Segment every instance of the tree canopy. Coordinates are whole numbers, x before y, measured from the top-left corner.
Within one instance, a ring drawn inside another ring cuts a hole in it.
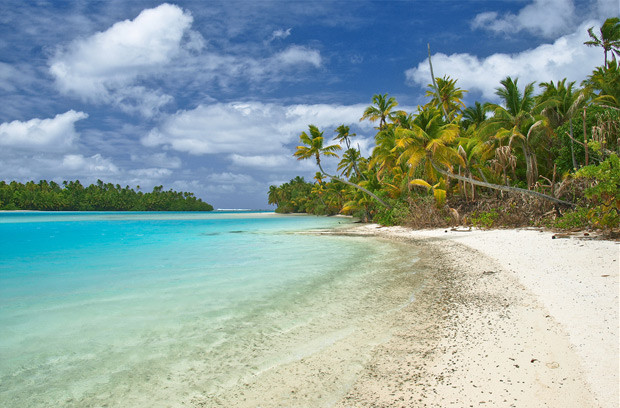
[[[466,108],[462,100],[466,91],[459,88],[456,78],[435,78],[426,95],[429,101],[414,112],[396,111],[398,101],[386,93],[373,95],[371,105],[362,112],[360,120],[377,122],[374,147],[369,157],[362,156],[359,150],[352,147],[349,126],[342,125],[333,130],[337,135],[331,143],[323,135],[327,130],[312,125],[299,136],[302,143],[293,154],[299,159],[314,158],[320,170],[314,184],[301,179],[269,188],[269,202],[277,205],[280,212],[296,211],[317,214],[350,214],[384,223],[405,222],[418,216],[415,212],[434,213],[438,224],[454,220],[488,224],[491,218],[526,215],[537,210],[540,216],[552,214],[554,225],[620,226],[620,195],[608,191],[613,182],[607,181],[605,193],[591,193],[600,183],[596,180],[617,180],[608,173],[615,171],[620,150],[620,72],[616,59],[618,48],[616,33],[620,23],[613,18],[607,20],[597,36],[592,29],[588,30],[592,40],[585,44],[604,47],[606,58],[604,65],[596,68],[580,87],[564,78],[544,82],[521,85],[517,78],[507,77],[501,81],[496,91],[500,104],[478,102]],[[339,158],[338,176],[325,173],[321,160],[323,156]],[[481,208],[493,201],[499,207],[485,217],[472,208]],[[523,197],[520,202],[523,209],[516,206],[514,197]],[[542,200],[538,205],[526,204],[532,200]]]
[[[32,210],[55,211],[212,211],[213,207],[188,192],[164,191],[162,186],[155,186],[151,192],[136,191],[128,186],[122,188],[119,184],[105,183],[99,179],[96,183],[85,187],[77,180],[64,182],[60,185],[52,181],[41,180],[37,183],[30,181],[24,184],[13,181],[8,183],[0,180],[0,210]]]

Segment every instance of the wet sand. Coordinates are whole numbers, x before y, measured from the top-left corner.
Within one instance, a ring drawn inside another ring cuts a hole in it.
[[[378,319],[369,319],[363,328],[332,334],[310,347],[310,353],[292,349],[290,360],[266,369],[216,394],[193,398],[190,405],[208,407],[451,407],[592,407],[609,408],[618,406],[618,298],[619,246],[617,242],[573,237],[552,239],[553,233],[534,230],[514,230],[472,231],[434,230],[414,231],[401,227],[384,228],[374,225],[362,225],[337,234],[380,237],[406,243],[419,260],[415,264],[416,275],[424,282],[411,294],[406,286],[392,286],[390,294],[395,299],[410,296],[412,301]]]

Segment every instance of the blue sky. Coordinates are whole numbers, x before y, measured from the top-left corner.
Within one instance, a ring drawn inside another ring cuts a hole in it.
[[[149,191],[155,186],[193,192],[217,208],[267,208],[267,188],[300,175],[311,181],[316,169],[311,161],[299,162],[292,157],[300,133],[313,123],[330,135],[339,124],[351,125],[363,154],[370,154],[374,133],[373,124],[358,121],[375,93],[394,95],[404,110],[413,111],[423,100],[429,77],[426,43],[431,44],[435,74],[452,76],[467,93],[466,102],[495,101],[494,90],[505,76],[518,77],[520,84],[566,78],[580,82],[602,61],[602,51],[584,46],[589,26],[600,26],[605,18],[620,15],[619,0],[537,0],[265,1],[180,1],[166,3],[146,0],[42,1],[1,0],[0,7],[0,178],[6,180],[81,180],[84,185],[100,179]],[[336,162],[326,163],[333,170]]]

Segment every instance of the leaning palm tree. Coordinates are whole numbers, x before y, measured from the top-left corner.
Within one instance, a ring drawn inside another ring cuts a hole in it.
[[[594,27],[590,27],[588,30],[588,35],[590,36],[591,40],[584,42],[585,45],[590,46],[599,46],[603,48],[604,52],[604,67],[608,67],[608,53],[611,53],[612,59],[615,60],[617,56],[620,56],[620,18],[616,17],[608,18],[600,28],[600,38],[593,31]]]
[[[387,120],[393,117],[392,111],[399,103],[392,97],[388,97],[388,93],[382,95],[378,94],[375,94],[372,99],[373,105],[367,107],[359,121],[367,119],[373,122],[379,120],[379,130],[383,129],[387,123]]]
[[[351,186],[360,190],[369,195],[382,205],[390,209],[390,206],[373,193],[363,187],[349,181],[327,173],[323,169],[321,163],[321,155],[326,156],[339,157],[335,152],[341,149],[341,145],[334,145],[324,146],[324,139],[323,134],[315,125],[309,125],[309,133],[302,132],[299,137],[303,145],[297,147],[294,155],[299,160],[314,158],[319,168],[321,173],[333,180],[335,180]]]

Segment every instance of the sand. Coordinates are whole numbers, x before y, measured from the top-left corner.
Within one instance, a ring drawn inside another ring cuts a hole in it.
[[[291,359],[261,372],[217,394],[195,396],[188,405],[207,407],[422,407],[510,407],[615,408],[619,407],[619,324],[618,311],[620,248],[619,242],[594,239],[578,234],[554,237],[554,233],[537,230],[414,230],[398,227],[385,228],[370,224],[332,233],[381,237],[406,243],[403,250],[411,249],[417,275],[424,283],[411,293],[406,281],[385,295],[412,299],[380,319],[370,319],[363,328],[333,336],[309,353],[291,352]]]
[[[376,348],[374,357],[337,407],[466,407],[470,406],[515,407],[591,407],[614,408],[619,406],[618,280],[620,247],[618,242],[588,239],[581,234],[553,237],[554,233],[535,230],[432,230],[414,231],[399,227],[380,228],[374,224],[358,227],[356,233],[387,236],[410,240],[434,253],[439,273],[444,275],[444,281],[452,281],[439,312],[427,317],[426,334],[414,333],[424,327],[407,313],[401,329],[390,340]]]

